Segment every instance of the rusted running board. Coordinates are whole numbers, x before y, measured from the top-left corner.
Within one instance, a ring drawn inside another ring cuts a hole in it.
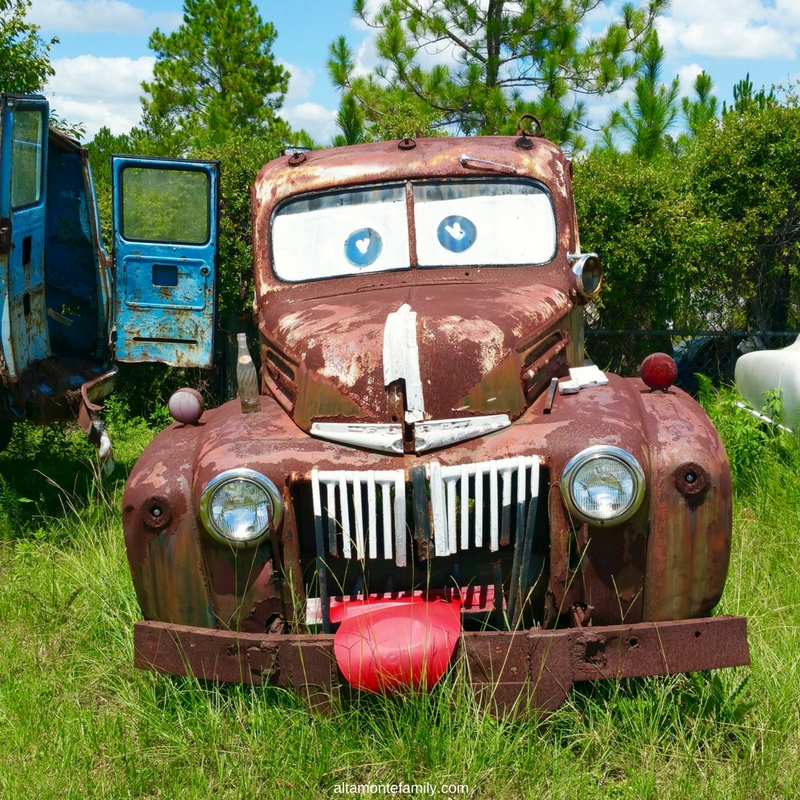
[[[565,700],[573,682],[670,674],[746,665],[750,663],[745,617],[725,617],[549,631],[491,632],[464,632],[455,657],[462,652],[471,683],[480,699],[498,713],[532,708],[552,711]],[[342,682],[333,652],[333,634],[273,635],[223,631],[147,621],[135,624],[135,667],[177,675],[192,675],[201,679],[292,687],[310,700],[323,701],[335,693]]]

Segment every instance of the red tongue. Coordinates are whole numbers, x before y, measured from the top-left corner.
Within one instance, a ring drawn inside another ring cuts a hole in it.
[[[331,610],[332,622],[342,621],[334,637],[334,652],[340,669],[348,682],[356,688],[390,695],[394,689],[409,686],[421,689],[431,689],[446,671],[461,630],[460,616],[461,600],[426,600],[420,597],[380,599],[348,603]]]

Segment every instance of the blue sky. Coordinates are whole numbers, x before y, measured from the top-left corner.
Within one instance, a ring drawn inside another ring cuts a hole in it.
[[[56,73],[46,91],[59,114],[72,123],[83,122],[89,140],[102,124],[108,125],[114,133],[123,133],[140,120],[140,82],[149,77],[154,59],[146,41],[156,26],[167,32],[175,29],[182,20],[182,0],[34,0],[30,19],[40,25],[43,37],[58,36],[60,42],[51,53]],[[703,68],[713,77],[720,100],[731,100],[733,85],[748,72],[756,87],[800,82],[800,0],[673,0],[669,11],[658,22],[659,31],[666,53],[664,81],[680,75],[683,92],[689,94],[694,76]],[[333,117],[339,99],[326,74],[327,46],[337,35],[346,35],[363,70],[377,64],[370,30],[350,16],[351,0],[262,0],[256,2],[263,19],[273,22],[279,34],[272,52],[293,75],[282,113],[294,127],[305,127],[319,142],[327,143],[336,132]],[[622,99],[619,95],[592,101],[589,105],[590,121],[599,124]],[[595,25],[601,28],[621,4],[615,0],[595,14]]]

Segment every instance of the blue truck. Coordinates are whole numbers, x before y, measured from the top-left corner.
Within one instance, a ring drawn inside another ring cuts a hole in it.
[[[109,464],[110,443],[98,415],[98,401],[112,391],[118,362],[160,362],[177,366],[209,367],[213,363],[216,296],[216,252],[218,221],[218,167],[217,163],[159,158],[113,156],[113,244],[110,257],[103,243],[88,153],[76,140],[50,126],[48,102],[42,95],[0,95],[0,405],[0,450],[9,443],[13,424],[26,419],[38,425],[75,417]]]

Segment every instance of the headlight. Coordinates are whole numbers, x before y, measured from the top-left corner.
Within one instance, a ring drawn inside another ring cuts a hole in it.
[[[572,266],[572,270],[576,277],[577,288],[581,295],[587,299],[595,297],[599,292],[602,286],[603,274],[601,263],[597,255],[593,253],[578,256]]]
[[[617,524],[631,517],[640,506],[644,495],[645,483],[644,473],[635,458],[624,450],[613,446],[597,445],[584,450],[571,459],[566,466],[561,479],[561,491],[571,512],[581,520],[593,524]]]
[[[253,470],[241,468],[224,472],[209,481],[200,499],[200,517],[207,531],[220,542],[238,547],[254,546],[260,542],[272,531],[277,529],[282,516],[282,502],[279,490],[268,478]]]

